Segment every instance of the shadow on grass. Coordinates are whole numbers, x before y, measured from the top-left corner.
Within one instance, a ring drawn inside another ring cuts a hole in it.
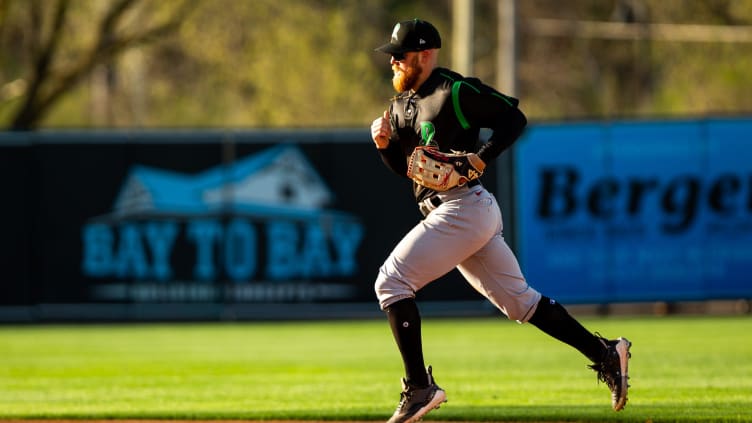
[[[637,422],[646,423],[711,422],[752,422],[752,404],[738,401],[711,404],[699,402],[690,405],[683,403],[643,404],[628,404],[624,411],[615,412],[605,405],[589,405],[575,406],[559,405],[479,406],[454,406],[447,404],[427,415],[423,423],[438,422],[596,422]],[[317,409],[297,409],[290,412],[230,409],[222,411],[181,413],[148,412],[110,413],[99,413],[82,415],[78,413],[49,415],[0,416],[0,422],[17,421],[21,423],[92,423],[99,421],[106,423],[137,423],[133,420],[171,423],[217,423],[221,421],[241,421],[245,423],[332,422],[354,423],[386,421],[393,410],[355,409],[341,409],[333,412],[330,408]]]
[[[443,421],[525,422],[654,422],[752,422],[751,404],[736,403],[732,404],[726,403],[722,405],[694,404],[688,408],[687,404],[675,404],[667,403],[646,405],[636,404],[628,404],[624,410],[616,412],[606,406],[586,405],[579,406],[551,405],[544,406],[532,405],[488,407],[448,407],[436,410],[427,416],[426,420]]]
[[[424,423],[445,421],[460,422],[628,422],[654,423],[705,422],[752,422],[751,404],[738,402],[721,404],[694,404],[690,406],[686,404],[628,404],[624,410],[615,412],[607,406],[585,405],[581,406],[551,405],[544,406],[531,405],[487,407],[479,406],[458,406],[444,405],[441,409],[432,411],[424,418]],[[386,410],[382,413],[352,411],[338,416],[323,416],[320,412],[299,410],[289,419],[298,420],[331,421],[387,421],[391,410]]]

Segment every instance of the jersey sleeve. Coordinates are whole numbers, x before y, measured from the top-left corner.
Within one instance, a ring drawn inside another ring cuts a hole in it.
[[[476,127],[492,129],[492,134],[488,141],[482,145],[477,153],[482,160],[487,163],[491,162],[514,143],[522,133],[527,123],[526,117],[518,108],[519,100],[513,97],[507,96],[473,78],[455,81],[452,87],[452,99],[455,115],[464,129]]]
[[[390,114],[390,122],[392,126],[392,135],[389,141],[389,145],[384,149],[377,149],[383,162],[390,170],[396,174],[407,178],[407,161],[399,141],[398,131],[396,129],[395,116],[392,105],[389,110]]]
[[[403,177],[407,177],[407,161],[402,149],[397,142],[390,140],[390,143],[388,147],[384,149],[378,149],[378,151],[384,164],[393,172]]]

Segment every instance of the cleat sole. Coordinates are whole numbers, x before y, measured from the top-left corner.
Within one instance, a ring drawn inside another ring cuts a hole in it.
[[[445,391],[439,389],[428,403],[423,407],[414,415],[405,421],[404,423],[416,423],[422,420],[424,416],[434,409],[438,409],[442,403],[448,402]]]
[[[630,341],[625,338],[618,338],[619,343],[615,346],[619,354],[620,361],[621,387],[622,397],[617,400],[613,405],[614,411],[620,411],[625,407],[628,400],[628,389],[630,386],[628,383],[629,376],[628,375],[628,361],[631,357],[630,349],[632,345]]]

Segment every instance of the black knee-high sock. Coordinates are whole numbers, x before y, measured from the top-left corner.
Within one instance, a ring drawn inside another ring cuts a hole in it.
[[[407,382],[414,386],[423,387],[428,386],[428,382],[422,349],[421,332],[421,321],[418,308],[415,300],[411,298],[407,298],[399,301],[391,305],[385,309],[392,332],[402,357],[405,369]]]
[[[566,309],[557,302],[547,297],[543,296],[537,306],[536,311],[529,321],[531,323],[547,334],[575,348],[595,363],[601,361],[605,352],[605,348],[599,338],[588,331],[576,320],[568,313]]]

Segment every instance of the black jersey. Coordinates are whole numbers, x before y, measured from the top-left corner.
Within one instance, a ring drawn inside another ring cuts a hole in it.
[[[415,147],[422,145],[431,145],[443,152],[475,152],[488,165],[520,136],[527,122],[523,113],[517,108],[518,100],[502,94],[475,78],[467,78],[446,68],[435,68],[427,80],[415,91],[406,91],[394,97],[389,109],[393,131],[388,147],[379,151],[385,164],[397,174],[406,177],[408,160]],[[437,193],[414,182],[413,187],[416,200],[420,201]],[[492,129],[492,134],[486,143],[481,143],[479,137],[481,128]]]

